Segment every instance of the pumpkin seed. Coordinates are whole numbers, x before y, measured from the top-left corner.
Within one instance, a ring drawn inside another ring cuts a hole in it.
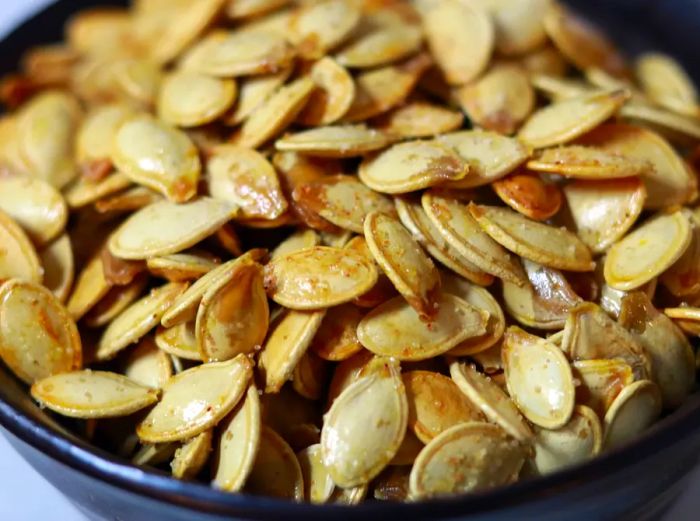
[[[568,208],[576,227],[576,232],[579,237],[593,253],[602,253],[623,237],[634,224],[641,213],[646,199],[646,190],[640,178],[628,178],[593,181],[582,180],[567,184],[562,189],[568,204]]]
[[[123,371],[124,375],[133,381],[142,385],[158,389],[163,387],[168,380],[173,374],[170,357],[165,352],[161,351],[150,336],[141,339],[139,343],[128,355],[123,364]]]
[[[430,137],[453,131],[462,126],[464,118],[460,112],[448,109],[441,106],[422,101],[408,101],[408,102],[377,118],[374,123],[384,132],[404,138],[413,138]]]
[[[483,0],[477,3],[482,5],[492,17],[495,30],[495,45],[499,53],[506,55],[520,55],[526,52],[536,49],[544,44],[547,38],[542,22],[544,16],[550,4],[550,0],[528,0],[524,1],[514,0]]]
[[[628,442],[647,429],[659,416],[662,408],[660,391],[654,383],[648,380],[639,380],[625,387],[615,399],[606,413],[604,418],[605,434],[604,447],[613,448]]]
[[[624,290],[629,290],[638,288],[656,276],[662,273],[679,259],[689,246],[692,238],[692,232],[688,217],[681,210],[668,214],[660,214],[646,221],[632,232],[610,247],[605,262],[605,281],[614,288]]]
[[[265,266],[265,286],[269,296],[277,303],[289,308],[298,310],[326,308],[347,302],[369,290],[377,281],[377,270],[372,262],[363,255],[350,250],[321,246],[290,253],[272,261]]]
[[[73,182],[64,192],[65,201],[71,209],[75,209],[84,207],[93,203],[97,205],[104,205],[110,196],[118,197],[122,197],[127,193],[122,191],[132,186],[131,180],[124,174],[117,172],[112,172],[102,179],[98,181],[90,181],[82,177]]]
[[[689,77],[680,65],[672,57],[657,53],[648,53],[641,56],[636,62],[636,70],[638,78],[646,95],[658,104],[676,112],[692,116],[698,116],[700,109],[698,105],[698,93]]]
[[[293,16],[289,25],[289,38],[296,46],[298,51],[304,58],[309,59],[319,58],[338,45],[346,39],[359,22],[361,15],[358,5],[348,0],[325,0],[320,2],[310,3],[301,7]]]
[[[423,251],[419,245],[397,219],[383,213],[373,211],[367,215],[364,224],[364,229],[367,245],[375,260],[409,304],[417,311],[423,320],[428,320],[435,315],[437,295],[440,285],[439,273],[431,260]]]
[[[105,277],[102,257],[99,252],[92,256],[81,272],[71,294],[67,304],[67,308],[73,319],[77,321],[81,318],[108,293],[112,285]]]
[[[192,199],[196,194],[201,167],[197,149],[186,134],[147,114],[139,114],[125,120],[117,131],[113,141],[111,158],[117,168],[133,181],[161,193],[173,202],[181,203]]]
[[[364,314],[358,307],[351,304],[344,304],[340,306],[329,308],[310,346],[311,351],[324,360],[333,361],[343,361],[357,353],[363,348],[356,336],[357,327]]]
[[[297,118],[298,122],[305,125],[327,125],[335,122],[345,115],[352,103],[355,96],[355,86],[351,74],[330,57],[324,57],[315,63],[310,70],[311,79],[316,83],[316,89],[311,95],[306,105]]]
[[[163,81],[158,97],[157,106],[157,111],[159,118],[169,124],[184,127],[199,126],[215,120],[230,108],[234,104],[236,93],[236,83],[230,79],[221,79],[185,71],[176,71],[167,76]]]
[[[148,258],[146,262],[147,268],[152,274],[166,279],[172,282],[179,282],[191,280],[196,280],[219,265],[216,258],[213,259],[207,255],[193,251],[189,253],[184,253],[172,254],[164,256]]]
[[[158,390],[140,385],[126,377],[115,373],[100,371],[87,370],[70,372],[53,375],[37,381],[31,387],[31,396],[45,407],[64,416],[86,419],[93,418],[109,418],[129,415],[150,405],[158,400]]]
[[[365,316],[358,325],[357,336],[362,345],[377,355],[391,357],[404,361],[424,360],[447,352],[468,338],[481,336],[486,332],[487,312],[477,309],[458,297],[443,293],[437,298],[437,313],[426,323],[411,306],[401,297],[394,298],[378,306]]]
[[[301,468],[294,452],[282,437],[270,428],[263,425],[260,432],[260,446],[255,461],[246,481],[245,491],[253,495],[261,495],[301,502],[304,498],[304,480]]]
[[[75,151],[76,159],[81,166],[92,161],[107,159],[111,158],[111,146],[117,131],[123,122],[134,114],[134,110],[130,105],[123,103],[114,103],[95,107],[87,113],[76,133]]]
[[[535,455],[533,461],[535,467],[540,474],[548,474],[587,460],[601,452],[603,437],[603,432],[600,420],[595,412],[588,407],[579,405],[574,408],[572,417],[567,424],[557,429],[536,429],[534,443]]]
[[[422,206],[429,219],[445,240],[460,254],[483,271],[522,286],[525,277],[520,266],[510,254],[488,235],[481,228],[470,212],[468,207],[455,199],[444,196],[436,192],[426,191],[422,197]]]
[[[212,430],[208,430],[201,433],[188,441],[175,451],[174,457],[171,463],[171,469],[173,476],[179,479],[193,479],[198,475],[206,463],[211,451],[212,439],[213,435]]]
[[[464,84],[474,79],[486,68],[494,46],[495,34],[493,21],[484,10],[475,5],[447,0],[443,0],[435,3],[423,16],[423,21],[427,42],[448,83],[456,85]]]
[[[540,176],[526,173],[519,174],[517,173],[493,182],[492,188],[503,202],[521,214],[533,220],[544,221],[552,217],[559,212],[562,202],[562,191],[554,184],[543,181]]]
[[[65,303],[68,298],[73,284],[75,272],[73,251],[69,235],[64,233],[50,244],[44,247],[39,253],[41,264],[44,269],[44,286],[51,290],[61,303]]]
[[[389,466],[373,481],[373,498],[380,501],[403,502],[408,500],[409,486],[409,478],[411,467],[407,466]]]
[[[553,103],[537,111],[527,120],[518,133],[518,138],[531,148],[543,148],[569,142],[594,128],[616,113],[629,98],[629,92],[622,90],[609,90],[567,99]]]
[[[240,0],[236,1],[228,1],[225,12],[228,17],[235,20],[243,18],[247,18],[265,14],[269,12],[274,11],[288,4],[290,0]]]
[[[182,283],[170,283],[153,290],[150,294],[133,303],[114,319],[107,327],[103,333],[97,347],[96,356],[97,360],[108,360],[112,358],[120,351],[138,340],[159,323],[162,316],[178,296],[184,292],[186,285]]]
[[[219,438],[217,450],[214,456],[212,486],[230,492],[236,492],[241,490],[253,468],[261,441],[261,416],[259,395],[255,385],[251,383],[244,398],[221,424],[221,433]]]
[[[323,462],[334,483],[343,488],[352,487],[367,483],[380,473],[397,452],[407,428],[408,407],[405,388],[400,376],[399,364],[389,359],[384,359],[379,370],[359,379],[344,390],[334,402],[326,416],[321,435],[321,445]],[[369,437],[366,425],[375,425]]]
[[[258,363],[262,377],[265,383],[265,392],[271,393],[278,392],[282,386],[292,375],[293,371],[308,348],[324,317],[326,311],[302,311],[288,310],[279,316],[272,323],[261,353]]]
[[[476,81],[468,84],[456,90],[455,97],[472,122],[480,127],[503,134],[512,134],[531,113],[535,104],[535,95],[526,73],[520,66],[512,64],[497,64],[488,71]]]
[[[258,218],[271,220],[280,217],[287,211],[288,205],[279,183],[277,175],[273,167],[265,157],[256,151],[232,145],[222,145],[215,148],[207,166],[208,184],[209,192],[214,198],[228,202],[240,208],[240,217],[248,219]]]
[[[696,117],[691,117],[679,114],[642,102],[634,102],[623,107],[620,111],[620,115],[627,119],[640,122],[645,125],[655,127],[667,134],[672,138],[679,140],[687,138],[694,140],[700,139],[700,123],[696,121]]]
[[[251,76],[240,79],[237,84],[238,89],[236,105],[231,113],[223,117],[223,122],[230,125],[237,125],[242,122],[276,91],[281,87],[288,78],[292,71],[292,67],[288,66],[275,73],[256,76]]]
[[[343,125],[339,126],[320,127],[287,135],[275,141],[275,146],[278,150],[299,152],[299,153],[325,157],[348,157],[361,155],[384,148],[392,142],[391,135],[378,130],[368,128],[363,125]]]
[[[514,403],[495,381],[479,372],[472,366],[455,362],[450,363],[450,374],[452,379],[472,403],[491,421],[501,427],[504,431],[517,440],[527,443],[534,435]]]
[[[568,423],[573,412],[575,399],[575,390],[572,372],[567,360],[559,348],[543,339],[530,334],[512,325],[505,334],[502,350],[506,381],[510,395],[522,413],[534,424],[549,429],[559,429]]]
[[[584,404],[594,410],[602,418],[616,397],[624,387],[636,380],[632,368],[626,361],[616,358],[610,359],[576,360],[571,364],[576,378],[582,383],[577,389],[577,402]]]
[[[663,284],[674,296],[683,297],[700,293],[700,223],[694,218],[691,219],[692,229],[692,235],[690,244],[683,254],[676,262],[663,272],[660,279]]]
[[[123,259],[147,259],[148,257],[166,255],[179,252],[195,244],[211,234],[234,215],[238,208],[229,203],[206,197],[202,197],[185,204],[177,204],[167,201],[152,204],[131,215],[109,239],[109,248],[112,254]]]
[[[335,487],[330,475],[323,462],[322,457],[322,449],[320,444],[314,444],[297,453],[297,458],[299,462],[304,479],[305,499],[315,504],[322,504],[328,501]]]
[[[422,42],[422,33],[419,27],[411,25],[401,25],[397,24],[380,26],[361,34],[346,45],[336,54],[336,60],[343,66],[354,68],[370,68],[385,65],[401,59],[418,51]]]
[[[322,358],[307,350],[299,360],[293,371],[292,381],[292,385],[295,391],[302,396],[311,400],[319,400],[322,396],[327,378],[328,366]]]
[[[0,282],[13,278],[39,283],[43,280],[43,270],[37,253],[25,232],[11,217],[0,210],[0,244],[2,244],[2,254],[0,258]]]
[[[573,271],[591,271],[595,266],[590,252],[585,244],[574,234],[563,228],[558,228],[542,223],[530,220],[511,210],[492,206],[477,206],[472,203],[469,207],[471,214],[487,234],[503,246],[527,259],[555,268]]]
[[[410,498],[421,499],[465,493],[495,486],[507,484],[515,481],[525,460],[526,452],[521,444],[511,438],[498,426],[480,422],[470,422],[453,426],[435,438],[421,451],[411,471],[409,482]]]
[[[535,158],[528,161],[527,167],[532,170],[550,173],[554,173],[577,179],[604,180],[623,178],[646,174],[651,168],[650,163],[642,159],[628,156],[624,154],[597,148],[578,145],[570,145],[542,150]]]
[[[402,377],[406,391],[408,402],[408,427],[424,443],[428,443],[435,437],[456,424],[483,420],[483,416],[480,411],[476,409],[451,379],[438,373],[418,370],[404,373]]]
[[[158,347],[163,351],[171,355],[188,360],[202,361],[202,358],[196,342],[195,329],[195,321],[189,321],[180,323],[171,327],[167,327],[159,326],[156,332],[155,341]]]
[[[189,439],[214,426],[232,410],[245,392],[252,370],[252,362],[244,355],[240,355],[228,361],[206,364],[194,367],[172,377],[164,386],[161,400],[137,426],[137,434],[141,440],[156,443]]]

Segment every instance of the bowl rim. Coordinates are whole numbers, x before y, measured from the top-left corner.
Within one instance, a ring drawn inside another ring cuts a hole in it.
[[[193,510],[214,514],[244,516],[249,519],[303,519],[307,521],[322,521],[331,516],[338,520],[363,521],[381,516],[396,516],[414,519],[437,519],[468,514],[473,515],[486,514],[538,500],[548,500],[579,487],[593,484],[632,462],[640,463],[700,432],[700,390],[696,390],[680,409],[662,419],[633,441],[582,463],[551,474],[480,492],[413,503],[369,502],[351,506],[339,505],[311,505],[252,495],[226,493],[205,484],[178,480],[161,471],[137,467],[129,462],[77,438],[74,442],[70,437],[45,425],[5,399],[5,390],[0,387],[0,425],[9,433],[51,459],[104,483],[158,501],[165,501]],[[33,44],[43,43],[35,35],[42,24],[59,17],[63,24],[68,14],[89,7],[125,4],[125,0],[56,0],[23,20],[0,40],[0,49],[9,49],[14,52],[28,47],[21,43],[32,39]],[[17,52],[10,60],[16,61],[19,56]],[[10,378],[20,383],[7,371]]]

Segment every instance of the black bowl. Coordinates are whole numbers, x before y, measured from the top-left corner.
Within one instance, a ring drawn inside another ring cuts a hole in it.
[[[242,520],[365,521],[378,518],[408,520],[463,520],[482,521],[535,519],[541,521],[640,520],[657,518],[669,507],[682,490],[688,475],[700,460],[700,393],[695,393],[680,409],[661,421],[628,446],[610,452],[590,462],[549,476],[515,484],[509,487],[463,497],[415,504],[370,503],[354,507],[303,505],[264,498],[223,493],[201,484],[178,481],[161,472],[141,469],[89,445],[69,432],[35,405],[22,385],[0,363],[0,421],[10,442],[27,461],[92,519],[108,519],[118,521]],[[666,51],[680,59],[696,80],[700,80],[700,62],[696,59],[700,45],[700,3],[695,0],[587,0],[569,2],[603,26],[629,54],[651,48]],[[60,40],[64,21],[73,13],[88,6],[126,3],[117,1],[60,0],[20,26],[0,44],[0,74],[14,70],[21,52],[32,45]]]

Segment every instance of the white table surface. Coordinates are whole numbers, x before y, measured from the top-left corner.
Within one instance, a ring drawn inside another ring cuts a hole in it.
[[[85,517],[81,514],[18,455],[10,446],[4,437],[0,436],[0,521],[85,521]],[[51,2],[51,0],[0,0],[0,36],[4,35],[8,30],[37,9]],[[667,517],[667,521],[688,521],[700,519],[700,470],[695,473],[692,485]]]

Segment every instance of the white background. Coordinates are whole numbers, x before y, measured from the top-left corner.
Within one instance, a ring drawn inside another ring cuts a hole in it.
[[[7,521],[86,521],[83,516],[39,475],[15,453],[4,438],[0,435],[0,520]],[[4,35],[7,31],[30,13],[52,0],[0,0],[0,36]],[[666,521],[688,521],[700,519],[700,471],[698,471],[690,488],[680,502],[668,516]],[[654,479],[653,475],[648,479]]]

